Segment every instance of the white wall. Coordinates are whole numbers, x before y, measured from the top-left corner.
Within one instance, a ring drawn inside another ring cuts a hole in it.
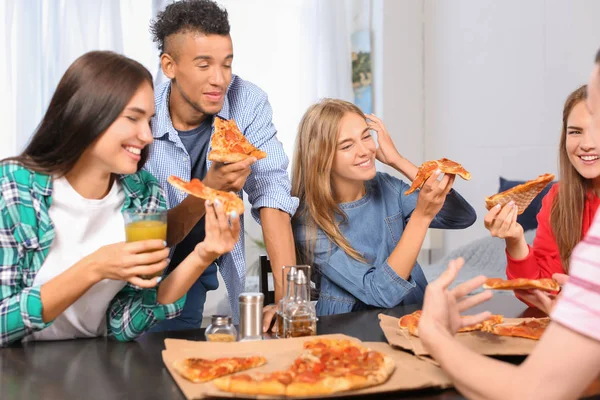
[[[383,0],[383,73],[383,117],[401,152],[417,164],[425,160],[447,157],[462,163],[474,176],[468,183],[458,178],[454,187],[476,208],[478,220],[470,229],[444,232],[444,253],[487,234],[483,226],[484,198],[498,191],[498,176],[514,179],[530,179],[547,172],[557,173],[557,155],[563,102],[570,92],[588,80],[595,52],[600,44],[600,2],[591,0],[526,0],[454,0],[450,2],[434,0],[413,0],[400,2]]]
[[[416,164],[423,162],[424,144],[424,102],[423,79],[424,68],[423,59],[423,2],[419,0],[394,1],[390,0],[374,0],[374,20],[372,24],[374,41],[374,56],[375,114],[383,119],[400,153]],[[380,166],[380,170],[397,174],[394,170],[386,166]]]

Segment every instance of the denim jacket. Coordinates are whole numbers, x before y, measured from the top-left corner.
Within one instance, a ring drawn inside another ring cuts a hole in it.
[[[319,294],[317,305],[317,315],[328,315],[362,310],[370,308],[389,308],[402,304],[416,304],[422,302],[427,281],[420,266],[416,263],[408,280],[403,279],[388,265],[388,258],[396,246],[415,208],[418,196],[418,191],[407,196],[403,194],[410,187],[406,183],[385,173],[378,172],[375,178],[366,183],[366,195],[354,202],[339,204],[348,219],[340,225],[341,231],[352,247],[362,255],[366,263],[355,260],[330,241],[323,231],[317,229],[313,266]],[[471,205],[455,191],[451,189],[442,208],[430,225],[431,228],[452,229],[466,229],[476,221],[476,214]],[[296,244],[302,251],[308,243],[305,236],[306,220],[301,218],[295,218],[293,225]]]

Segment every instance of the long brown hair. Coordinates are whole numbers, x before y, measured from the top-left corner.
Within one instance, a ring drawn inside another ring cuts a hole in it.
[[[363,112],[353,104],[342,100],[330,99],[324,99],[308,108],[300,122],[293,159],[292,178],[292,195],[298,197],[301,205],[294,218],[305,221],[306,229],[306,247],[302,249],[297,245],[297,255],[300,262],[312,264],[314,256],[314,249],[318,227],[325,233],[332,242],[338,246],[347,254],[357,260],[364,261],[360,253],[353,248],[342,233],[336,220],[336,216],[342,217],[342,223],[347,219],[345,214],[334,199],[331,182],[331,171],[337,145],[337,140],[341,125],[342,118],[348,113],[354,113],[366,118]]]
[[[83,55],[73,62],[61,79],[53,95],[47,110],[42,120],[25,149],[20,155],[3,161],[16,161],[34,171],[61,176],[70,171],[84,152],[95,140],[99,138],[118,117],[141,85],[145,82],[153,86],[151,74],[143,65],[124,56],[108,51],[92,51]],[[148,156],[147,145],[142,151],[138,169],[143,166]]]
[[[575,106],[587,98],[587,86],[583,85],[568,96],[563,108],[562,127],[559,149],[559,172],[560,176],[559,189],[553,201],[550,216],[550,224],[555,237],[564,271],[568,274],[570,257],[574,247],[582,240],[582,224],[585,199],[588,183],[585,178],[580,175],[570,161],[566,150],[567,126],[569,116]]]

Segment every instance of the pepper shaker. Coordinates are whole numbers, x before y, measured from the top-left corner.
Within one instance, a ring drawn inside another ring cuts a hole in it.
[[[239,295],[240,323],[239,328],[240,341],[262,340],[262,331],[263,309],[264,295],[261,293],[251,293],[247,292]]]

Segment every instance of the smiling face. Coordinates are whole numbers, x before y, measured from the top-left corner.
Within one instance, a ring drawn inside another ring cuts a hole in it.
[[[208,115],[215,115],[222,109],[227,89],[232,79],[233,48],[231,36],[213,34],[207,35],[194,32],[182,32],[171,35],[167,40],[167,48],[170,54],[163,54],[161,60],[164,74],[173,81],[173,95],[178,96],[196,112]]]
[[[591,129],[592,119],[584,101],[580,101],[573,108],[568,116],[567,125],[565,147],[570,162],[580,175],[586,179],[594,180],[600,177],[600,167],[599,150],[598,145],[600,141],[599,135]]]
[[[137,91],[117,118],[84,153],[81,158],[87,165],[93,165],[101,169],[103,173],[112,174],[131,174],[137,172],[142,149],[151,143],[153,139],[150,127],[150,121],[155,111],[153,90],[149,83],[144,82]]]
[[[341,121],[337,141],[337,145],[333,161],[331,176],[334,186],[340,187],[344,185],[353,184],[361,184],[365,181],[373,179],[376,173],[375,163],[376,145],[365,119],[356,113],[349,112],[344,115]]]

